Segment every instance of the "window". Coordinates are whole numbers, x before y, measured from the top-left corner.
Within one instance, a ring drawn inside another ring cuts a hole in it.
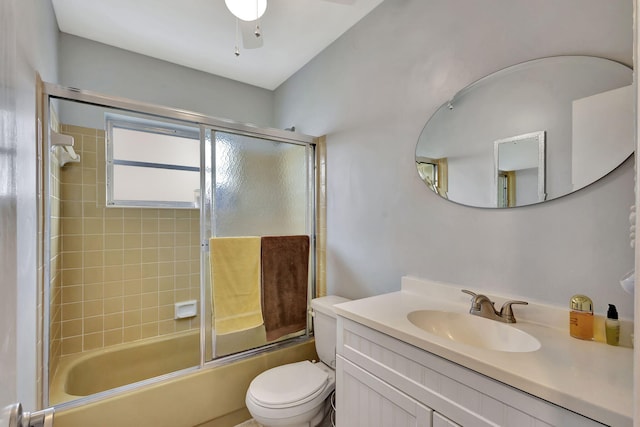
[[[106,143],[107,151],[107,206],[118,207],[142,207],[197,208],[199,203],[200,175],[200,140],[198,128],[178,125],[124,116],[119,116],[108,114],[106,118],[107,139]]]

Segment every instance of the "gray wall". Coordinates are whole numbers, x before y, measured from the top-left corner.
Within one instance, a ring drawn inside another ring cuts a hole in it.
[[[328,213],[328,245],[327,264],[329,292],[351,297],[363,297],[399,289],[401,275],[410,275],[463,285],[471,289],[514,295],[566,307],[571,294],[584,293],[593,297],[597,312],[604,313],[607,302],[617,304],[623,317],[633,317],[632,298],[623,292],[617,282],[633,265],[633,252],[629,246],[629,207],[633,202],[633,165],[631,161],[595,184],[572,195],[540,205],[500,211],[465,207],[447,202],[428,190],[420,180],[414,165],[415,144],[426,121],[437,108],[459,90],[479,78],[516,63],[547,56],[573,54],[600,56],[632,65],[632,0],[567,0],[506,0],[464,1],[387,0],[276,90],[277,123],[296,126],[300,132],[327,136]]]
[[[36,383],[37,379],[37,281],[37,217],[36,194],[36,152],[35,99],[36,69],[44,80],[57,81],[57,65],[56,46],[58,31],[51,4],[40,0],[1,0],[0,5],[0,238],[0,383],[0,409],[20,399],[27,410],[37,409]]]
[[[59,39],[60,67],[60,85],[78,88],[164,106],[178,108],[244,123],[250,123],[265,127],[273,127],[273,92],[260,88],[202,72],[67,34],[62,32]],[[65,112],[61,112],[61,120],[65,122]]]

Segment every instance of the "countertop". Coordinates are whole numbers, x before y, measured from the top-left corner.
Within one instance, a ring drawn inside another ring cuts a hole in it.
[[[511,325],[537,338],[541,344],[540,349],[532,352],[506,352],[477,348],[434,335],[412,324],[407,318],[408,313],[417,310],[438,310],[467,313],[470,306],[470,297],[460,292],[460,287],[412,278],[403,277],[401,291],[338,304],[334,308],[338,315],[352,320],[511,386],[607,425],[616,426],[631,426],[633,422],[633,349],[608,345],[600,342],[579,340],[571,337],[568,332],[568,309],[531,303],[527,306],[513,306],[517,322]],[[512,299],[488,294],[498,308],[501,300]]]

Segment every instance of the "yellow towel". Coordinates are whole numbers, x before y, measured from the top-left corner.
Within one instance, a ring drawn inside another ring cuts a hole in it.
[[[261,237],[233,237],[217,238],[210,238],[210,255],[214,320],[215,330],[218,335],[245,330],[259,326],[263,323],[261,306],[260,271]]]

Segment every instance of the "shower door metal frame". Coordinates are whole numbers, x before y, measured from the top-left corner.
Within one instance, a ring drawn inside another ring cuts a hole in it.
[[[215,185],[213,178],[216,168],[215,161],[216,157],[215,134],[219,132],[231,134],[250,136],[259,139],[302,146],[306,147],[306,174],[307,184],[306,199],[307,212],[305,220],[306,228],[310,238],[310,254],[309,283],[307,293],[307,324],[304,337],[308,338],[313,329],[313,324],[309,312],[311,300],[316,290],[316,267],[317,263],[316,254],[316,165],[316,141],[312,144],[290,140],[284,140],[256,134],[250,135],[209,126],[201,125],[201,168],[204,172],[201,176],[201,244],[204,248],[201,252],[201,277],[206,283],[210,283],[209,258],[209,237],[216,236],[215,207],[214,197]],[[217,360],[234,357],[233,354],[216,359],[216,336],[213,321],[210,326],[201,337],[201,346],[206,349],[201,354],[203,365]],[[212,301],[210,286],[202,286],[201,293],[201,313],[209,318],[213,317],[216,309],[207,301]],[[282,342],[275,342],[259,347],[242,351],[242,355],[258,353],[267,349],[279,346]],[[205,356],[210,349],[213,356],[207,361]],[[211,345],[206,344],[207,337],[211,337]]]
[[[316,194],[317,190],[315,158],[317,154],[316,145],[319,138],[295,132],[271,128],[261,128],[257,126],[214,117],[186,110],[157,105],[44,82],[44,117],[46,129],[43,140],[42,159],[43,203],[42,208],[43,224],[42,237],[44,241],[43,254],[43,279],[42,378],[42,407],[49,407],[49,362],[50,294],[49,289],[51,274],[49,265],[51,228],[50,183],[50,145],[51,138],[50,111],[51,101],[56,99],[76,102],[99,107],[111,108],[190,123],[200,128],[201,154],[201,203],[200,214],[201,224],[200,307],[200,364],[196,366],[91,395],[67,402],[54,405],[58,408],[71,408],[109,397],[161,381],[203,369],[222,365],[276,348],[284,347],[308,338],[313,327],[309,316],[305,335],[216,359],[206,360],[207,349],[206,336],[207,314],[206,303],[207,291],[206,281],[209,276],[208,263],[203,262],[208,256],[208,239],[204,239],[205,235],[205,227],[211,227],[212,204],[207,202],[207,190],[211,190],[210,180],[215,158],[211,138],[207,142],[206,135],[208,130],[210,136],[217,131],[307,146],[311,152],[308,156],[308,205],[310,209],[308,216],[311,244],[310,282],[308,296],[309,301],[316,289],[316,236],[317,232],[316,215]]]

